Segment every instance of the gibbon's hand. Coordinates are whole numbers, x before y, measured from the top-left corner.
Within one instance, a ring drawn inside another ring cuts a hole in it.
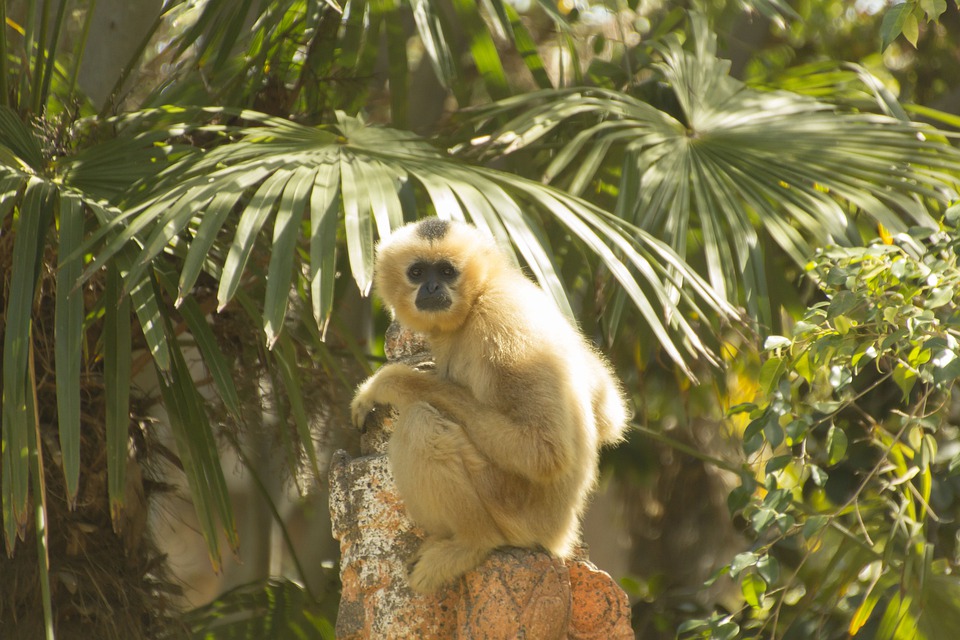
[[[361,431],[368,414],[373,410],[375,404],[390,405],[401,411],[410,401],[402,392],[405,381],[417,376],[429,375],[417,372],[405,364],[393,363],[381,367],[376,373],[360,385],[351,405],[351,417],[353,425]]]

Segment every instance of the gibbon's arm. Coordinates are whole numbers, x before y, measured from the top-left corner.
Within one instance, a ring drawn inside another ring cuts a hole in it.
[[[515,419],[477,400],[468,388],[440,377],[433,373],[416,371],[403,364],[390,364],[383,367],[360,387],[352,405],[353,423],[359,427],[375,403],[390,404],[402,413],[411,403],[426,402],[462,426],[469,439],[482,454],[498,466],[532,480],[548,480],[567,470],[573,462],[575,429],[570,417],[575,414],[567,411],[557,402],[530,402],[528,398],[520,401],[530,413],[526,421]]]

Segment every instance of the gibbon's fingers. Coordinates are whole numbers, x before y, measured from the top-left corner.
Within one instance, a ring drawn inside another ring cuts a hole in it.
[[[359,388],[351,404],[351,420],[354,427],[363,432],[364,424],[368,414],[372,411],[375,403],[371,389],[375,380],[375,375],[365,381]]]
[[[405,393],[403,390],[412,384],[417,387],[417,383],[410,382],[432,374],[417,371],[406,365],[398,363],[393,363],[382,366],[376,373],[361,384],[351,404],[351,417],[354,425],[361,429],[367,416],[377,404],[390,405],[399,411],[404,409],[415,397]]]

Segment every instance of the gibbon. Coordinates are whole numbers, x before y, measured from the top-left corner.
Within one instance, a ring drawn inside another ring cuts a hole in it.
[[[507,259],[492,240],[469,224],[429,218],[401,227],[377,247],[374,288],[399,323],[424,335],[436,362],[435,370],[421,371],[399,363],[386,364],[360,386],[352,404],[352,420],[359,428],[375,404],[390,404],[398,413],[388,447],[389,462],[401,497],[413,521],[428,535],[410,565],[410,584],[417,592],[430,593],[479,565],[491,551],[500,546],[542,548],[561,558],[569,556],[579,537],[579,519],[597,476],[599,446],[620,441],[629,416],[620,386],[607,363],[544,293]]]

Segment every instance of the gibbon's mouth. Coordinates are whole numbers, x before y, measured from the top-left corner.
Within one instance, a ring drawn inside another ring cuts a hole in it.
[[[418,296],[415,304],[419,311],[432,312],[440,312],[448,310],[452,304],[452,299],[447,296]]]

